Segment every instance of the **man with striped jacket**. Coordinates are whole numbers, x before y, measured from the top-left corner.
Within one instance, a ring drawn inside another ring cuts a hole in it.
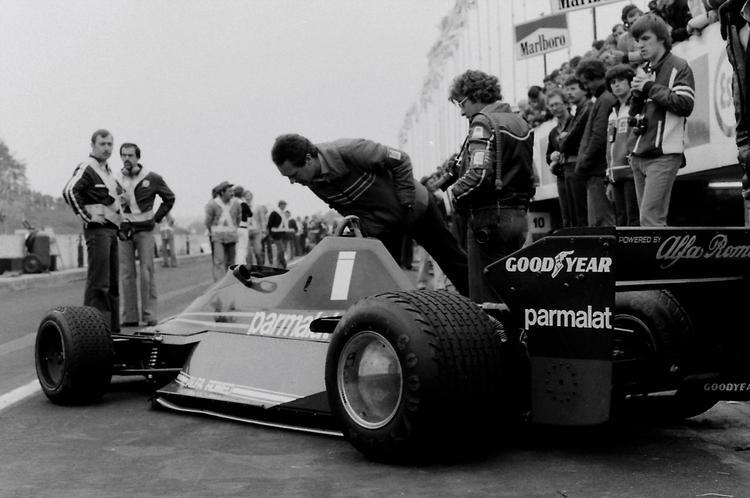
[[[123,143],[120,147],[120,155],[124,165],[118,178],[125,191],[125,201],[123,205],[123,224],[132,227],[132,234],[121,238],[119,245],[120,270],[123,290],[123,306],[122,327],[134,327],[139,325],[141,320],[150,326],[157,324],[157,297],[154,270],[155,239],[153,233],[155,227],[171,210],[175,201],[175,195],[160,175],[146,168],[140,163],[141,151],[135,143]],[[136,252],[139,260],[140,302],[140,314],[138,299],[136,265]],[[157,195],[162,200],[155,212],[154,206]]]
[[[112,152],[113,138],[110,132],[104,129],[99,129],[94,132],[91,138],[91,152],[88,158],[80,163],[75,169],[72,177],[63,188],[63,198],[83,222],[84,234],[86,244],[88,269],[83,305],[95,307],[102,312],[106,321],[110,323],[110,332],[119,333],[118,244],[117,236],[121,221],[121,204],[124,191],[121,185],[115,178],[107,163]]]
[[[668,25],[655,14],[645,14],[634,23],[631,30],[645,63],[637,69],[631,85],[632,98],[630,111],[635,139],[630,160],[639,204],[641,226],[666,226],[669,204],[673,185],[680,168],[685,165],[684,146],[686,119],[692,112],[694,105],[695,86],[693,73],[687,61],[671,53],[671,39]]]

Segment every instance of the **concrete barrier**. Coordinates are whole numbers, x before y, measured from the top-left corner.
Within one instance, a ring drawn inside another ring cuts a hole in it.
[[[24,290],[34,288],[59,286],[86,279],[87,267],[81,268],[71,268],[37,274],[23,274],[21,273],[0,275],[0,292]],[[183,254],[178,256],[178,262],[186,262],[192,260],[204,258],[208,261],[210,254],[193,254],[189,255]],[[154,265],[160,265],[161,259],[157,258]],[[210,268],[207,268],[207,275],[210,275]]]

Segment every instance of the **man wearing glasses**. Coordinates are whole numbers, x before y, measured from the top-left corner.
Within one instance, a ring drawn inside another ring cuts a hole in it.
[[[272,159],[281,174],[292,182],[306,186],[318,197],[344,216],[355,215],[359,217],[365,235],[379,239],[400,265],[402,243],[406,234],[427,250],[461,294],[468,296],[467,257],[450,231],[435,202],[424,186],[414,179],[409,155],[401,151],[366,139],[341,139],[327,143],[312,144],[306,137],[295,134],[288,134],[277,137],[271,152]]]
[[[497,302],[500,298],[484,278],[483,271],[487,265],[522,247],[528,232],[527,214],[529,202],[535,192],[536,179],[533,169],[533,133],[527,123],[510,109],[509,105],[503,102],[497,77],[475,70],[469,70],[454,79],[450,92],[450,98],[460,109],[461,113],[469,122],[468,135],[460,153],[456,182],[446,189],[446,203],[450,210],[457,208],[468,212],[467,241],[470,298],[479,303],[491,301]]]

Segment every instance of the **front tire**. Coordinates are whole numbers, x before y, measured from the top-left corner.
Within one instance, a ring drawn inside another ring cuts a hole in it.
[[[329,403],[334,414],[341,421],[345,437],[368,458],[381,461],[403,461],[427,455],[440,455],[460,445],[476,447],[477,443],[486,442],[493,425],[499,425],[503,398],[503,335],[477,305],[460,295],[443,291],[406,291],[385,293],[363,299],[348,310],[335,330],[328,349],[325,372]]]
[[[88,404],[97,401],[104,395],[111,381],[113,358],[113,345],[108,324],[98,310],[91,306],[56,307],[44,317],[38,329],[35,348],[35,360],[37,376],[44,393],[54,403],[64,405]]]

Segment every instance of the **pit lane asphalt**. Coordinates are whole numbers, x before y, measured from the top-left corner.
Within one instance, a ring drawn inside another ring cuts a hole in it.
[[[560,430],[537,427],[519,427],[503,435],[489,452],[461,459],[416,466],[390,466],[367,461],[343,439],[266,428],[150,408],[148,386],[139,379],[117,378],[102,403],[84,407],[58,407],[38,392],[0,411],[0,497],[214,496],[538,496],[561,497],[622,496],[626,497],[747,496],[750,488],[750,408],[747,403],[723,403],[699,417],[671,425],[654,425],[638,420],[608,432]],[[24,346],[18,342],[34,330],[22,324],[35,321],[49,303],[79,302],[84,284],[81,279],[58,286],[45,286],[0,294],[3,322],[0,337],[0,395],[34,378],[31,345]],[[197,261],[174,270],[157,270],[159,289],[164,297],[201,284],[210,274],[210,262]],[[174,302],[162,303],[164,315],[177,311],[202,290],[197,286],[193,293],[181,294]]]

